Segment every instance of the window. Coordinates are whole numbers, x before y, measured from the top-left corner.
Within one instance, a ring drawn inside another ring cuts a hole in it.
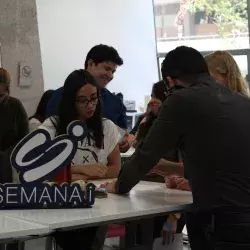
[[[250,4],[248,4],[248,0],[198,0],[154,0],[155,9],[160,9],[156,17],[156,28],[157,50],[160,65],[167,52],[179,46],[184,45],[192,47],[197,49],[204,55],[217,50],[227,50],[233,55],[240,68],[243,75],[250,83],[250,77],[247,72],[250,72],[250,52],[249,29]]]
[[[247,0],[226,0],[222,1],[198,0],[194,1],[190,0],[154,0],[157,26],[157,43],[158,53],[165,53],[173,49],[178,46],[183,45],[192,46],[200,51],[229,50],[249,49],[248,15],[247,12]]]

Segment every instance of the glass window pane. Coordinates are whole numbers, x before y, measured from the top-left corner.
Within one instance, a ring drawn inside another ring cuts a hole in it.
[[[245,55],[240,55],[238,56],[234,56],[234,58],[238,65],[240,69],[243,76],[246,77],[248,74],[248,69],[247,56]]]
[[[160,16],[156,16],[155,19],[155,24],[156,28],[162,28],[162,17]]]
[[[213,1],[207,0],[154,0],[155,9],[159,9],[159,5],[163,11],[156,16],[163,16],[162,28],[162,32],[157,32],[157,45],[159,53],[165,53],[181,45],[185,45],[193,47],[201,51],[225,50],[242,49],[249,49],[249,43],[247,5],[247,0],[217,0]]]

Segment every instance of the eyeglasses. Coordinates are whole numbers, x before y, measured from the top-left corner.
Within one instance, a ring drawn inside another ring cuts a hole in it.
[[[98,104],[99,100],[99,98],[97,97],[89,99],[78,99],[76,100],[77,104],[80,108],[84,108],[88,106],[90,102],[93,106],[96,106]]]

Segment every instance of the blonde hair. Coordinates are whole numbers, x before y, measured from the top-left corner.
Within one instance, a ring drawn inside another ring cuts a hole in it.
[[[228,82],[228,86],[230,89],[243,94],[249,96],[249,94],[246,87],[246,83],[244,79],[236,62],[231,54],[226,51],[216,51],[206,56],[205,55],[205,60],[208,66],[210,72],[216,73],[221,75],[222,76],[227,78]]]

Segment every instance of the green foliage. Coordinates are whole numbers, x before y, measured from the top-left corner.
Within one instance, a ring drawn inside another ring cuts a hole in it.
[[[187,9],[192,13],[199,11],[205,11],[209,15],[212,22],[218,25],[221,35],[225,36],[225,27],[232,24],[234,31],[247,32],[248,30],[248,25],[247,4],[247,0],[193,0],[186,4],[185,7]]]

